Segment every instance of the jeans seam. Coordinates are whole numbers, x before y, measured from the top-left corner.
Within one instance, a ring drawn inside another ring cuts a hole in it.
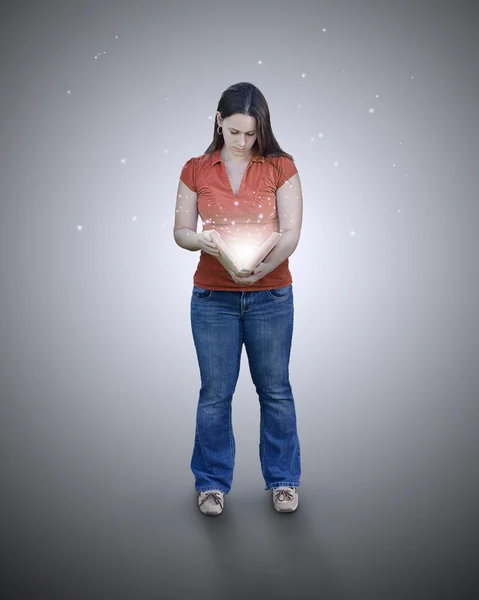
[[[218,490],[225,494],[229,493],[228,492],[220,487],[218,486],[209,486],[205,488],[200,489],[202,490],[197,490],[197,493],[213,490]]]
[[[298,487],[300,486],[299,482],[295,482],[287,481],[285,482],[276,482],[269,484],[264,488],[265,490],[277,488],[275,487],[285,487],[283,486],[292,487]]]
[[[288,297],[292,292],[293,288],[292,289],[292,284],[289,284],[289,289],[287,292],[287,293],[280,295],[279,296],[271,294],[272,289],[271,291],[270,289],[266,290],[268,294],[269,297],[275,299],[279,299]]]

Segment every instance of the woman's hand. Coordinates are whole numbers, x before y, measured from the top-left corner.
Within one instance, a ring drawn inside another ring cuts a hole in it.
[[[268,264],[261,262],[253,271],[250,276],[244,277],[240,277],[236,276],[234,272],[230,270],[229,272],[233,280],[237,283],[246,286],[253,284],[266,275],[272,271]]]
[[[209,237],[205,236],[204,232],[199,232],[201,233],[197,233],[197,243],[200,249],[209,254],[215,256],[219,256],[219,252],[214,242],[209,240]]]

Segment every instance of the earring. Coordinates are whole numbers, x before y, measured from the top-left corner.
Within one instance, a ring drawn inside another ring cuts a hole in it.
[[[221,128],[222,129],[222,128],[220,125],[217,129],[218,135],[222,135],[222,131],[220,133],[219,129]]]

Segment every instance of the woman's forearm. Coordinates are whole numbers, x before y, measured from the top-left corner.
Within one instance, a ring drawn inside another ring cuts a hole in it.
[[[188,250],[192,251],[196,251],[200,250],[197,241],[198,234],[192,230],[187,228],[182,228],[174,231],[174,238],[176,243],[181,247]]]
[[[294,251],[299,241],[299,235],[294,231],[287,231],[282,233],[281,237],[276,245],[263,261],[263,263],[269,265],[272,271],[273,270],[287,259]]]

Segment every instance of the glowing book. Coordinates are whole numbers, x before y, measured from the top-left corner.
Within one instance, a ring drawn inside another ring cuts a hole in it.
[[[218,259],[227,271],[231,270],[239,277],[245,277],[250,275],[256,266],[258,266],[271,251],[277,243],[282,234],[273,231],[266,240],[260,245],[250,243],[238,244],[238,248],[234,251],[227,245],[216,230],[203,231],[205,237],[214,242],[219,252]]]

